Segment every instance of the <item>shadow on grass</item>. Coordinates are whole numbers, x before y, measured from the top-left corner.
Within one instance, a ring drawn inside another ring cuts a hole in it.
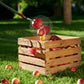
[[[32,34],[30,30],[29,28],[28,30],[28,25],[26,24],[22,24],[18,23],[20,24],[0,24],[0,57],[2,61],[4,60],[13,61],[17,61],[18,59],[18,46],[17,41],[18,43],[18,38],[23,37],[32,36]]]

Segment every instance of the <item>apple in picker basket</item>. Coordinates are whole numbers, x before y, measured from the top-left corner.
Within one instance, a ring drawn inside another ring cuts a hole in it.
[[[39,29],[42,25],[43,22],[42,21],[40,18],[37,18],[33,20],[32,23],[32,27],[36,29]]]
[[[33,47],[34,48],[28,48],[28,53],[33,54],[37,54],[37,49]]]
[[[80,78],[79,80],[78,78],[77,84],[84,84],[84,79]]]
[[[48,34],[50,31],[49,26],[45,25],[44,25],[39,29],[37,31],[37,35],[42,36],[45,34]]]
[[[17,78],[13,78],[12,80],[12,84],[20,84],[20,80]]]
[[[4,78],[1,82],[1,84],[10,84],[9,80],[5,79]]]

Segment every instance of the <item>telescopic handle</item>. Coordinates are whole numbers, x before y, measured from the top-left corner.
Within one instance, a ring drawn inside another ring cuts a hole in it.
[[[31,21],[33,19],[28,18],[22,14],[21,13],[17,13],[19,12],[17,11],[3,3],[3,2],[0,1],[0,4],[9,10],[17,14],[23,18],[24,18]]]

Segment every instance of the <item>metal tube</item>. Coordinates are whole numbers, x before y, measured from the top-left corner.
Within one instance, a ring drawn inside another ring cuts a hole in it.
[[[0,1],[0,4],[9,10],[15,13],[19,13],[17,11],[3,3],[3,2]]]
[[[32,21],[32,19],[31,18],[27,18],[27,17],[20,13],[17,12],[19,11],[17,11],[3,3],[3,2],[0,1],[0,4],[9,10],[17,14],[23,18],[28,19],[26,20]]]

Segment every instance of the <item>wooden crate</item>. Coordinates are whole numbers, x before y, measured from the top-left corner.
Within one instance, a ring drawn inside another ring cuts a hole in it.
[[[39,36],[35,37],[30,37],[18,38],[18,51],[19,57],[18,55],[19,61],[19,67],[27,70],[32,71],[38,70],[41,74],[52,74],[57,72],[60,71],[67,69],[67,68],[76,67],[80,65],[81,57],[81,53],[80,55],[81,49],[80,45],[81,41],[79,37],[74,37],[66,36],[56,35],[62,39],[63,40],[50,41],[48,40],[50,37],[51,36],[47,36],[47,39],[46,41],[41,41],[39,40]],[[37,52],[39,52],[35,55],[31,54],[28,53],[28,49],[29,45],[31,47],[35,47],[37,48]],[[57,48],[57,50],[54,50],[55,49],[53,48]],[[49,49],[53,49],[53,50],[51,50]]]

